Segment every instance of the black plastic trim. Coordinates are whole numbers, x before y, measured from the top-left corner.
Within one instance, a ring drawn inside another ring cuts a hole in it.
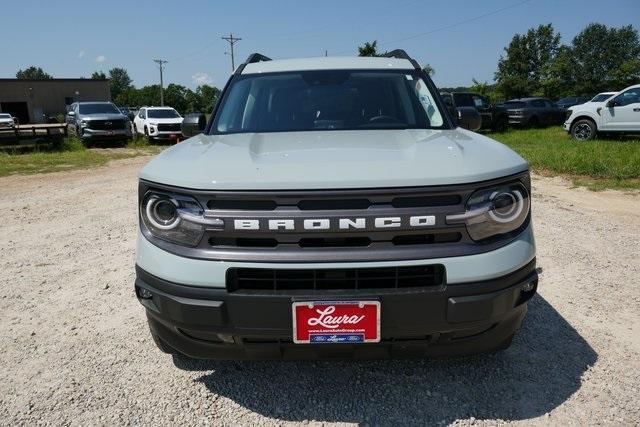
[[[414,356],[478,353],[501,347],[518,328],[526,312],[526,303],[535,293],[538,278],[533,261],[514,272],[495,279],[432,289],[420,288],[357,290],[291,291],[283,294],[263,291],[229,293],[224,289],[202,288],[182,285],[160,279],[136,266],[137,275],[135,286],[139,301],[145,308],[152,333],[170,347],[191,357],[226,359],[304,358],[336,357],[336,351],[343,352],[340,357],[399,357],[407,350],[415,350]],[[297,345],[292,343],[292,326],[291,305],[293,301],[346,300],[362,300],[374,298],[382,303],[381,342],[376,344]],[[151,298],[143,299],[139,298],[142,288],[150,293]],[[534,283],[533,291],[523,292],[523,285]]]

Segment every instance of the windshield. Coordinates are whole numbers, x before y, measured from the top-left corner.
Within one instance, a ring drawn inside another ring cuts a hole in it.
[[[179,118],[180,116],[175,109],[149,109],[147,113],[149,118]]]
[[[507,108],[522,108],[526,107],[526,103],[521,101],[508,101],[504,103],[504,106]]]
[[[4,114],[0,113],[0,118],[7,119],[7,118],[11,118],[11,115],[9,114]]]
[[[113,104],[107,103],[90,103],[88,104],[79,104],[79,114],[121,114],[121,113]]]
[[[223,99],[212,128],[212,133],[279,132],[323,130],[442,128],[444,124],[443,117],[425,81],[415,71],[373,71],[327,70],[323,71],[308,71],[239,76],[235,78]]]
[[[591,102],[601,102],[605,101],[613,95],[611,94],[598,94],[591,99]]]

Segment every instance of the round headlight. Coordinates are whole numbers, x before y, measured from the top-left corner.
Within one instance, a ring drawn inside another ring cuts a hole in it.
[[[161,230],[168,230],[176,227],[180,219],[177,209],[179,207],[174,203],[172,199],[155,197],[152,197],[148,202],[146,208],[146,216],[153,226]]]
[[[446,220],[448,224],[465,223],[470,237],[475,241],[482,241],[488,238],[506,234],[519,229],[528,220],[530,209],[530,196],[523,182],[516,181],[514,182],[476,191],[469,199],[464,213],[447,215]]]
[[[521,213],[524,207],[522,192],[516,189],[509,192],[493,193],[490,199],[492,202],[492,207],[489,211],[489,216],[495,221],[501,223],[506,223],[515,220]]]

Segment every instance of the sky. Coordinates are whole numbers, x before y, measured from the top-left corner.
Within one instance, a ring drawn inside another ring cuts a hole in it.
[[[236,67],[251,53],[259,52],[274,59],[331,55],[356,55],[358,46],[367,41],[378,40],[380,50],[404,49],[421,64],[428,63],[435,69],[434,81],[441,87],[470,85],[473,79],[492,82],[498,59],[513,35],[541,24],[552,23],[561,34],[563,43],[567,43],[589,23],[597,22],[612,26],[633,25],[640,31],[640,0],[401,0],[245,1],[187,0],[178,1],[122,0],[99,1],[91,0],[40,1],[21,0],[3,2],[0,32],[3,48],[0,57],[0,77],[14,77],[17,70],[34,64],[55,77],[89,77],[93,71],[124,67],[138,87],[159,82],[159,71],[153,59],[167,59],[164,75],[165,84],[176,83],[192,88],[205,83],[223,87],[231,72],[229,44],[220,38],[231,33],[242,39],[235,44]]]

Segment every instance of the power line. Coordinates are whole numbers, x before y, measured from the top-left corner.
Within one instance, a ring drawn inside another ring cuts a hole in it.
[[[181,61],[199,54],[207,50],[212,47],[213,47],[216,42],[213,42],[206,45],[201,48],[194,51],[192,51],[176,58],[172,59],[172,62]]]
[[[164,64],[168,63],[168,61],[160,59],[154,59],[153,61],[157,63],[159,65],[160,75],[160,105],[164,107],[163,90],[163,72]]]
[[[403,38],[378,43],[378,46],[383,45],[395,44],[398,43],[428,35],[453,28],[493,15],[497,14],[506,10],[511,9],[532,1],[533,0],[524,0],[517,3],[507,6],[470,18],[453,23],[448,25],[424,32],[419,33]],[[337,53],[340,54],[350,51],[343,51]]]
[[[397,43],[409,40],[431,34],[453,28],[499,13],[509,9],[514,8],[529,2],[533,0],[524,0],[520,2],[498,9],[464,20],[438,28],[428,31],[403,38],[390,41],[378,44],[386,44]]]
[[[230,45],[231,64],[232,72],[232,74],[235,70],[234,53],[234,44],[243,39],[234,37],[232,33],[231,32],[229,37],[227,37],[223,36],[222,39],[227,41]]]

